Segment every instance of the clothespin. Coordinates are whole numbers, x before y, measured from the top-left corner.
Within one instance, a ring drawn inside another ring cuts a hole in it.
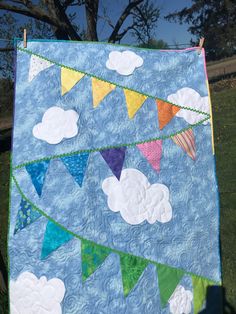
[[[24,42],[24,48],[27,48],[27,31],[28,30],[24,29],[24,34],[23,38]]]
[[[201,39],[200,37],[199,43],[199,47],[198,54],[200,55],[202,50],[205,38],[203,36]]]

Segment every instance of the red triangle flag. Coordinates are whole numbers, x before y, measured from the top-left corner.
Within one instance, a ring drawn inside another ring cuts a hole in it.
[[[155,140],[157,141],[148,142],[140,144],[137,144],[138,149],[141,151],[144,156],[155,170],[158,171],[160,171],[160,162],[162,154],[162,141],[160,140]]]
[[[158,109],[158,116],[159,124],[159,128],[162,129],[168,124],[180,109],[180,108],[169,103],[158,99],[156,101]]]

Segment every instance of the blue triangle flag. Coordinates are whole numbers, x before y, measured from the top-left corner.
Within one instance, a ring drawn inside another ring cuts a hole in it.
[[[62,162],[63,162],[70,173],[74,178],[75,180],[79,185],[81,188],[83,181],[84,175],[86,168],[89,155],[90,154],[85,152],[76,155],[61,157]]]
[[[36,163],[29,164],[25,166],[26,169],[31,178],[33,184],[39,196],[41,196],[46,174],[49,164],[50,160],[46,160]]]
[[[46,230],[44,236],[43,245],[41,255],[41,259],[43,259],[47,258],[49,254],[58,249],[60,246],[69,241],[74,237],[69,233],[54,223],[50,221],[48,221],[46,228]]]
[[[41,217],[41,214],[32,207],[27,201],[22,198],[20,203],[20,207],[17,214],[16,223],[14,231],[14,234],[23,229],[32,223],[40,217]]]

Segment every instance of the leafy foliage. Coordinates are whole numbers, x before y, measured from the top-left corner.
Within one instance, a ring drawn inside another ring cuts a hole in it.
[[[177,21],[181,23],[186,23],[190,25],[188,29],[196,38],[196,42],[192,41],[192,43],[198,44],[200,37],[205,37],[206,40],[204,44],[207,54],[208,60],[215,60],[230,56],[236,53],[236,1],[234,0],[192,0],[192,6],[188,8],[186,7],[180,11],[169,14],[165,18],[170,21]]]
[[[165,41],[161,40],[150,39],[147,43],[141,44],[137,47],[145,48],[158,49],[168,49],[169,47],[167,43]]]

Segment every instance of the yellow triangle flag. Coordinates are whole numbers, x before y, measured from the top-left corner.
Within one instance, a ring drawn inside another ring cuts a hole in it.
[[[93,106],[95,109],[108,93],[109,94],[112,90],[114,90],[116,86],[115,85],[95,78],[92,78],[92,86],[93,102]]]
[[[62,95],[63,95],[71,90],[75,85],[75,84],[81,80],[85,74],[80,72],[69,69],[62,67],[61,70],[61,91]]]
[[[136,113],[140,108],[144,102],[147,98],[148,97],[144,95],[130,90],[124,89],[124,92],[126,100],[128,113],[129,118],[132,119]]]

